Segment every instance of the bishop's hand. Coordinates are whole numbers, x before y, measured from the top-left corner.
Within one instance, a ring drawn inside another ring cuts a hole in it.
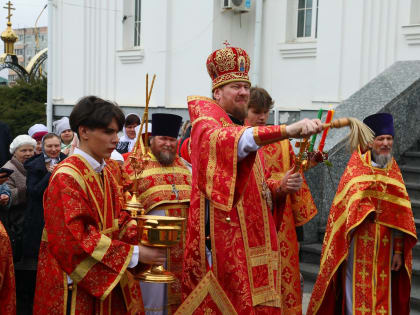
[[[298,172],[295,173],[295,167],[293,167],[293,168],[286,172],[286,173],[281,182],[280,186],[277,191],[278,193],[284,195],[282,194],[296,193],[301,187],[303,183],[303,179],[300,173]]]
[[[322,131],[323,127],[321,121],[318,119],[304,119],[287,126],[286,125],[286,130],[288,137],[295,138],[305,138],[318,133]]]

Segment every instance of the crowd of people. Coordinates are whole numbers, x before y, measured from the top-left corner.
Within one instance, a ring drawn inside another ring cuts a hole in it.
[[[6,133],[3,138],[10,156],[1,151],[0,190],[0,314],[194,314],[302,314],[302,277],[299,271],[299,242],[304,238],[302,226],[316,215],[317,210],[303,173],[297,169],[295,155],[289,139],[308,137],[321,131],[323,127],[319,119],[306,119],[287,125],[267,126],[268,114],[274,103],[266,89],[251,86],[249,78],[250,58],[242,48],[228,47],[212,52],[207,61],[207,69],[212,81],[212,98],[192,96],[187,99],[190,118],[181,129],[182,117],[172,114],[154,113],[147,132],[140,133],[141,117],[135,113],[124,115],[118,105],[94,96],[82,97],[69,115],[54,122],[53,134],[43,124],[34,124],[27,133],[13,139]],[[353,153],[338,188],[327,226],[319,274],[308,309],[308,314],[349,314],[388,313],[409,314],[411,251],[417,239],[410,203],[401,174],[391,153],[395,134],[391,114],[382,113],[369,116],[364,121],[376,135],[372,144]],[[179,244],[169,249],[147,246],[139,242],[141,228],[126,209],[127,203],[135,199],[147,215],[180,217],[186,219]],[[139,281],[139,276],[162,264],[175,275],[175,281],[167,283],[155,272],[153,281]],[[317,161],[309,160],[310,167],[316,167]]]

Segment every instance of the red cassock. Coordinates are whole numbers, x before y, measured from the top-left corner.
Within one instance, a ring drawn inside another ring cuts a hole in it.
[[[299,250],[296,232],[296,227],[304,225],[316,215],[317,210],[308,186],[302,173],[304,181],[301,188],[298,192],[284,196],[278,196],[276,192],[286,172],[290,170],[295,163],[295,155],[289,140],[283,140],[263,147],[259,152],[263,157],[265,171],[268,185],[273,193],[273,215],[277,230],[278,240],[280,246],[281,262],[281,275],[282,279],[281,284],[282,309],[284,314],[302,314],[302,296],[300,280],[299,261]]]
[[[191,174],[178,155],[172,164],[168,165],[162,165],[151,152],[148,152],[148,159],[144,164],[144,169],[137,176],[138,182],[137,191],[140,202],[144,208],[147,215],[153,210],[164,210],[166,216],[170,216],[187,218],[191,191]],[[185,228],[187,224],[185,221],[183,237],[177,246],[168,249],[167,262],[167,269],[176,275],[177,280],[171,283],[167,287],[167,297],[168,305],[166,305],[168,314],[173,314],[181,302],[181,286],[180,282],[182,271],[182,261],[185,243]],[[125,165],[126,173],[130,176],[130,180],[134,182],[135,174],[129,158]],[[140,159],[140,150],[133,150],[132,155]]]
[[[5,314],[12,315],[16,314],[16,293],[15,280],[13,260],[12,251],[10,241],[7,233],[3,225],[0,220],[0,314]]]
[[[44,195],[44,208],[45,226],[40,247],[34,307],[34,314],[66,314],[67,303],[71,303],[71,314],[144,314],[139,284],[127,269],[132,256],[133,245],[137,243],[137,224],[124,212],[120,212],[119,191],[114,177],[108,166],[103,169],[102,175],[95,172],[84,158],[76,154],[68,158],[56,168],[50,179],[49,185]],[[73,281],[73,285],[69,286],[67,274]]]
[[[393,159],[385,169],[376,168],[371,165],[370,150],[363,156],[359,150],[352,155],[339,184],[330,212],[323,244],[319,274],[313,290],[307,314],[341,314],[345,308],[345,286],[343,282],[347,264],[352,263],[352,306],[354,315],[365,314],[390,314],[392,308],[392,314],[408,315],[410,311],[409,305],[412,264],[412,248],[417,241],[415,226],[410,202],[402,176],[397,163]],[[392,251],[402,251],[403,263],[400,271],[390,271]],[[392,239],[391,230],[397,231],[400,236],[394,239],[394,248],[391,247]],[[349,262],[349,248],[353,239],[353,259]]]
[[[247,127],[234,125],[228,115],[214,100],[205,97],[195,96],[188,99],[190,117],[193,125],[191,140],[192,182],[191,203],[189,211],[186,246],[184,260],[182,286],[184,301],[177,314],[218,314],[227,313],[250,314],[281,314],[281,298],[279,290],[280,276],[279,272],[280,258],[275,223],[266,199],[268,187],[265,182],[264,171],[259,158],[256,152],[251,153],[243,161],[237,162],[237,151],[239,139]],[[259,146],[286,138],[285,126],[254,127],[254,139]],[[212,267],[208,273],[205,247],[206,235],[205,231],[206,221],[210,224],[208,238],[211,242]],[[209,213],[206,219],[206,207]]]

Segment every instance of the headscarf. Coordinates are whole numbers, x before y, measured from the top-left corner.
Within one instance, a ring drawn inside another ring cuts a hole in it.
[[[51,163],[49,164],[54,165],[60,162],[60,153],[59,156],[56,158],[52,158],[50,157],[46,154],[44,146],[45,142],[45,135],[42,139],[41,146],[42,152],[44,157],[45,163]]]
[[[126,133],[126,129],[124,125],[123,130],[123,135],[120,139],[119,142],[127,142],[129,143],[128,148],[128,152],[131,152],[135,144],[137,137],[139,131],[140,125],[135,128],[135,137],[132,139],[129,138]],[[141,119],[139,115],[135,113],[130,113],[126,115],[126,118],[131,115],[133,115],[137,116],[140,120],[141,122]]]
[[[57,135],[61,138],[61,133],[67,130],[71,129],[68,117],[62,117],[61,119],[53,122],[54,132]]]
[[[46,126],[42,124],[35,124],[28,129],[28,135],[30,136],[37,141],[40,141],[44,135],[48,133],[48,130]]]

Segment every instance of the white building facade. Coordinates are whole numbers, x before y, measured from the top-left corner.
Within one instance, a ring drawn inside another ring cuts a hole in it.
[[[55,116],[68,115],[79,98],[88,95],[96,95],[116,102],[122,106],[126,112],[132,107],[143,107],[145,103],[145,73],[156,74],[157,78],[150,103],[151,107],[161,107],[186,112],[186,96],[195,94],[211,96],[211,82],[205,66],[208,55],[214,50],[222,47],[226,40],[233,46],[244,48],[251,57],[251,77],[254,83],[267,89],[275,101],[275,107],[285,111],[315,110],[340,103],[396,61],[420,59],[420,0],[122,0],[53,0],[50,30],[51,48],[49,58],[52,63],[52,100]]]

